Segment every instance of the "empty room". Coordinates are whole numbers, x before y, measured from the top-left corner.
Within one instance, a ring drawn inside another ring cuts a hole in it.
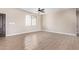
[[[79,50],[79,36],[78,38],[79,34],[79,9],[77,8],[0,8],[0,50]]]

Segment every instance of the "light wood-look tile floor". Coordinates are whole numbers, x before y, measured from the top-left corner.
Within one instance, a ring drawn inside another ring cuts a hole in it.
[[[7,37],[0,37],[0,50],[79,50],[79,37],[74,36],[70,36],[66,35],[53,33],[45,32],[34,32],[36,33],[32,33],[19,35]]]

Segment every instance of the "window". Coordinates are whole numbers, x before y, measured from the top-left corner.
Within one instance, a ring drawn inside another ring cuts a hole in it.
[[[32,26],[35,26],[36,24],[36,16],[32,16]]]
[[[36,16],[26,15],[26,26],[36,26],[37,21],[37,17]]]
[[[31,26],[31,17],[32,16],[28,15],[26,17],[26,26]]]

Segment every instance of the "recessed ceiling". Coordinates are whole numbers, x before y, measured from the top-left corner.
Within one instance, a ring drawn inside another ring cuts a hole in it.
[[[33,13],[37,13],[37,10],[39,9],[35,8],[22,8],[23,10]]]
[[[44,9],[45,13],[46,13],[58,11],[62,10],[71,9],[69,8],[44,8],[45,10]],[[29,12],[34,13],[38,13],[38,8],[20,8],[22,9]]]

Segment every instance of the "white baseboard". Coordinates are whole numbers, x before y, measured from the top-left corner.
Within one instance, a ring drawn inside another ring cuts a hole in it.
[[[76,36],[76,34],[67,33],[57,32],[50,31],[46,30],[42,30],[42,31],[54,33],[63,34],[67,35]],[[31,31],[29,32],[25,32],[12,34],[5,35],[7,36],[11,36],[18,35],[26,33],[37,32],[39,31]]]
[[[45,30],[42,31],[48,32],[55,33],[67,35],[76,36],[76,34],[66,33],[60,32],[56,32]]]
[[[11,34],[5,35],[7,36],[11,36],[18,35],[26,33],[37,32],[39,31],[31,31],[29,32],[25,32],[19,33]]]

